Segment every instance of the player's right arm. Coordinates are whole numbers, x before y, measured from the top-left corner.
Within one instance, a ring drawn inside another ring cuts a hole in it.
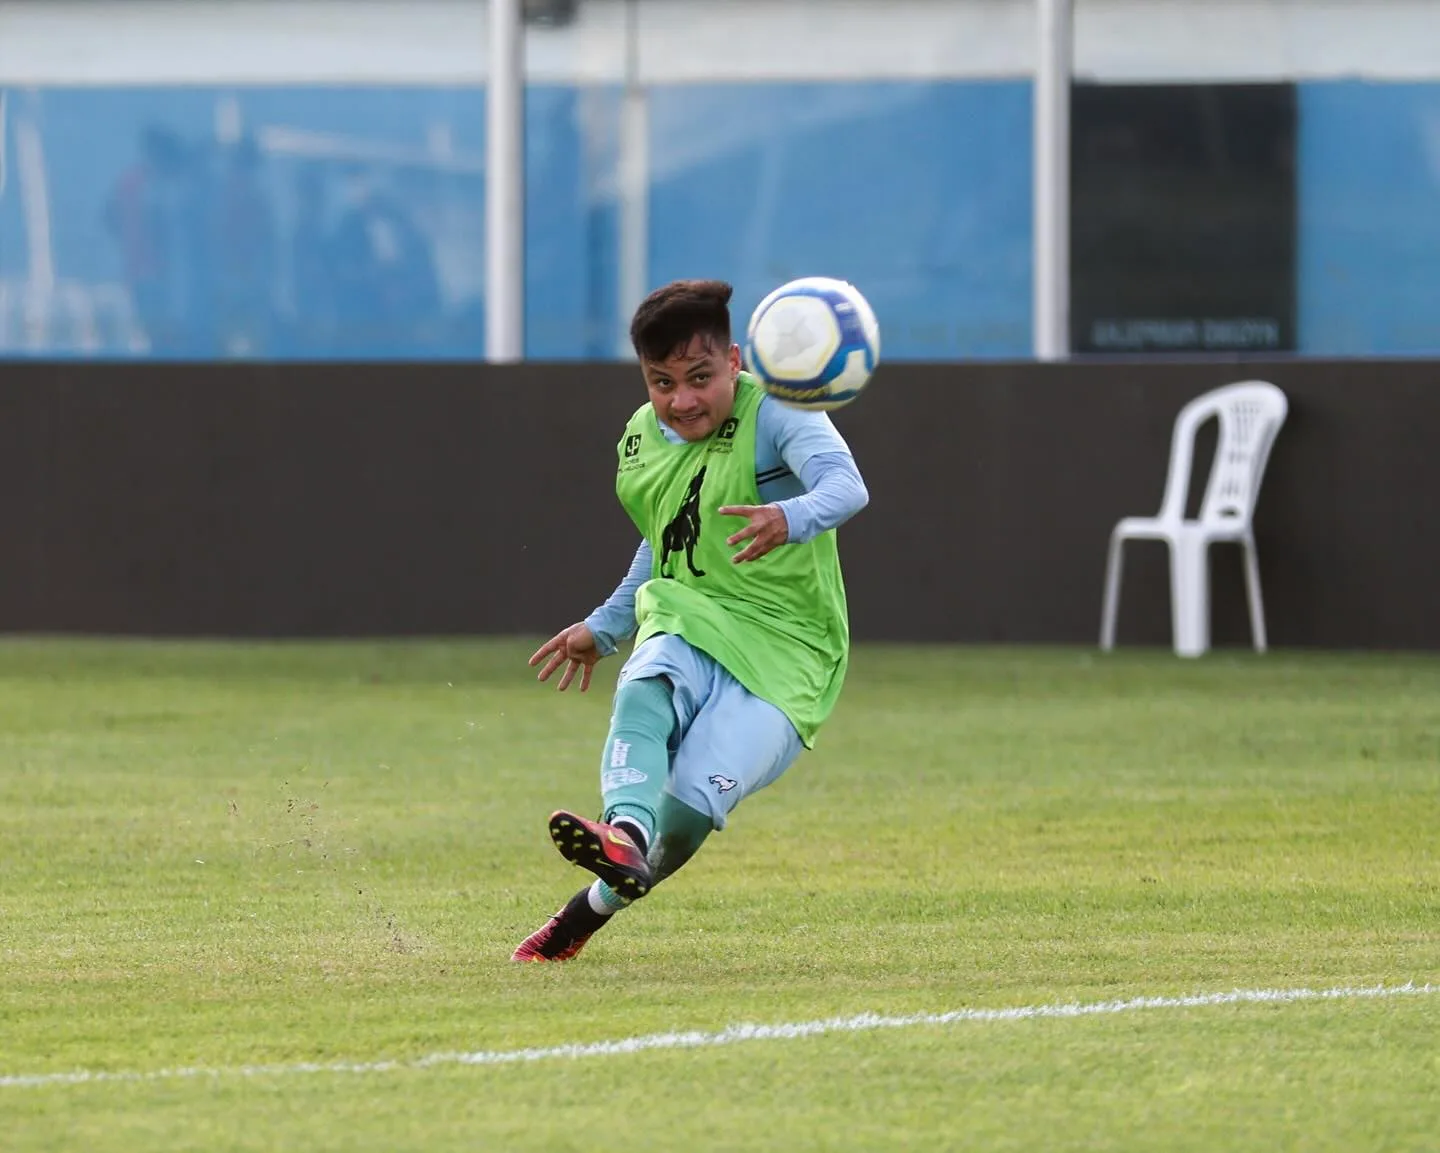
[[[601,659],[616,652],[620,643],[636,632],[635,599],[638,588],[650,578],[653,562],[653,553],[648,542],[642,539],[626,575],[608,599],[584,620],[570,626],[554,636],[532,655],[529,662],[532,667],[544,662],[537,679],[545,682],[562,664],[567,667],[556,687],[561,691],[567,690],[578,671],[581,676],[580,691],[588,691],[593,667]]]
[[[653,567],[653,552],[648,541],[642,538],[625,576],[608,599],[588,616],[583,623],[589,628],[602,655],[610,655],[618,649],[619,643],[634,635],[637,628],[635,609],[636,595],[640,586],[650,579]]]

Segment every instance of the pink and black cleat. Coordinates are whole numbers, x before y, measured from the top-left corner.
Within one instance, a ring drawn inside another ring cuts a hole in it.
[[[646,856],[626,832],[606,823],[593,821],[561,809],[551,815],[549,822],[550,834],[557,848],[566,859],[594,873],[620,897],[629,900],[642,898],[653,885],[653,874]]]
[[[588,903],[587,890],[582,890],[542,926],[523,941],[514,952],[511,959],[518,962],[561,962],[570,960],[578,954],[595,931],[609,919],[593,912]]]

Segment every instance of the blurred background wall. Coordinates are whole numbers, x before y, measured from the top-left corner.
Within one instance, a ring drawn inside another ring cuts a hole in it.
[[[450,360],[484,355],[485,5],[461,0],[0,0],[0,356]],[[537,0],[527,34],[527,358],[596,360],[621,357],[628,308],[642,290],[678,275],[729,277],[742,312],[789,275],[835,273],[859,282],[880,313],[889,360],[1023,359],[1031,354],[1031,0],[723,0]],[[1429,0],[1083,0],[1075,14],[1074,346],[1081,352],[1206,350],[1377,356],[1440,352],[1440,4]]]

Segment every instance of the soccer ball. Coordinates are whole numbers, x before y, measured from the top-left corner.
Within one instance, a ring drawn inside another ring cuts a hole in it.
[[[819,410],[837,409],[855,400],[868,383],[878,363],[880,347],[879,326],[873,311],[863,295],[849,282],[823,277],[796,279],[774,290],[757,306],[749,321],[743,353],[748,370],[776,400],[796,408]]]

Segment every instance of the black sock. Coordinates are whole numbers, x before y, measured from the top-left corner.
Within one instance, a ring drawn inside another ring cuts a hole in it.
[[[569,900],[560,915],[560,923],[576,937],[586,936],[602,927],[613,914],[595,912],[589,900],[589,887],[587,886]]]

